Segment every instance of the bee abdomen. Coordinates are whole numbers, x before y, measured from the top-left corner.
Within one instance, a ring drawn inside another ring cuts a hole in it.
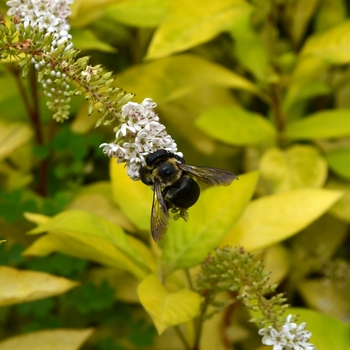
[[[194,179],[189,176],[185,175],[172,185],[167,187],[163,191],[163,195],[166,200],[175,206],[181,208],[186,209],[194,205],[197,201],[199,197],[200,193],[200,188],[198,184]]]

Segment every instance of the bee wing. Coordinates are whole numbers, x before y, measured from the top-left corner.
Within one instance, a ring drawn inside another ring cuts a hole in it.
[[[234,179],[239,179],[235,175],[228,171],[221,169],[202,166],[196,166],[185,164],[178,164],[179,168],[188,173],[193,175],[205,183],[212,186],[221,185],[227,186],[231,184]]]
[[[155,242],[159,241],[163,236],[166,232],[170,221],[170,217],[168,213],[168,209],[163,198],[161,191],[161,187],[160,182],[156,180],[154,184],[154,192],[152,208],[151,221],[151,228],[152,236]]]

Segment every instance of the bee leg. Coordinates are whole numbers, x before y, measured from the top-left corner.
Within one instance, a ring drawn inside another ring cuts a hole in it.
[[[141,181],[148,186],[150,186],[154,184],[151,178],[151,174],[150,170],[146,167],[141,167],[139,171],[140,175]]]

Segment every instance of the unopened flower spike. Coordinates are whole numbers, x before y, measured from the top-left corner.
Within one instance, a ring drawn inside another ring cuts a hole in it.
[[[104,143],[99,146],[103,148],[103,152],[110,157],[116,158],[118,163],[125,163],[127,167],[127,173],[132,180],[140,180],[140,167],[146,165],[145,159],[147,155],[161,149],[168,151],[181,157],[183,156],[181,152],[178,152],[177,145],[167,132],[165,126],[159,122],[159,118],[154,110],[156,103],[149,98],[145,98],[141,104],[133,102],[129,102],[122,107],[121,123],[116,129],[116,137],[114,143]]]

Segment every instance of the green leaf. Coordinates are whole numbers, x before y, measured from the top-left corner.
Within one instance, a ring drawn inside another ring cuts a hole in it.
[[[33,133],[29,126],[23,123],[9,123],[0,121],[0,160],[4,159],[9,155],[16,149],[27,142],[33,137]]]
[[[213,138],[232,145],[247,145],[259,143],[263,141],[274,139],[276,132],[274,126],[265,118],[262,115],[249,111],[237,106],[228,107],[214,108],[205,112],[196,120],[196,124],[201,130],[209,135]]]
[[[159,334],[168,328],[189,321],[199,314],[201,299],[197,293],[187,289],[182,289],[177,292],[168,292],[164,286],[155,275],[150,275],[141,282],[138,288],[138,295],[141,303],[152,318]]]
[[[326,138],[339,137],[345,136],[350,134],[350,110],[346,109],[337,109],[333,110],[326,110],[318,112],[308,116],[303,119],[288,124],[285,133],[286,137],[292,140],[298,140],[302,139],[311,140]]]
[[[118,75],[117,86],[122,86],[124,91],[132,91],[136,93],[137,97],[140,102],[145,98],[151,96],[158,104],[171,101],[187,95],[199,87],[212,86],[220,86],[248,91],[254,94],[261,95],[261,92],[258,87],[243,77],[220,65],[211,62],[199,56],[191,54],[182,54],[134,66]]]
[[[169,12],[163,23],[157,28],[147,54],[147,59],[153,59],[168,56],[176,52],[183,51],[210,40],[223,31],[229,31],[235,22],[239,22],[250,14],[252,6],[242,0],[223,0],[219,1],[201,0],[194,0],[190,1],[182,0],[171,0],[170,5]]]
[[[104,52],[114,53],[118,50],[112,46],[106,42],[105,42],[101,40],[95,35],[93,31],[90,30],[85,28],[86,29],[72,30],[70,31],[70,35],[71,33],[73,38],[72,40],[74,44],[75,47],[81,50],[96,50]]]
[[[331,169],[337,174],[342,177],[346,179],[350,179],[350,149],[337,149],[326,154],[326,158],[328,162]]]
[[[138,27],[151,28],[156,26],[162,22],[168,13],[169,4],[170,0],[134,0],[132,1],[127,1],[119,2],[107,7],[106,10],[107,16],[116,20],[126,25]]]
[[[350,348],[350,325],[335,318],[330,317],[317,312],[306,309],[298,308],[287,309],[291,313],[300,315],[299,320],[307,323],[306,329],[312,332],[312,336],[310,342],[314,344],[317,350],[342,350]]]
[[[162,264],[165,274],[179,268],[189,268],[199,263],[220,243],[222,239],[238,219],[249,201],[254,192],[258,178],[258,172],[254,172],[239,176],[239,181],[235,181],[228,187],[217,187],[208,189],[203,192],[199,200],[189,211],[189,219],[187,223],[182,220],[170,224],[169,229],[163,241]]]
[[[267,181],[269,186],[274,193],[286,191],[298,188],[309,187],[322,187],[324,184],[327,177],[327,165],[325,161],[320,155],[318,151],[315,147],[307,145],[295,145],[283,151],[277,148],[270,148],[264,153],[260,161],[261,176]]]
[[[59,277],[42,272],[32,271],[22,271],[11,267],[1,266],[0,269],[0,281],[1,285],[0,292],[0,306],[9,305],[17,303],[21,303],[61,294],[77,286],[78,283],[62,277]]]
[[[96,256],[94,259],[98,259],[112,265],[127,269],[137,277],[142,278],[150,269],[145,257],[139,254],[139,250],[134,248],[135,244],[130,243],[135,239],[126,235],[121,228],[94,213],[75,210],[71,210],[60,213],[47,222],[30,231],[31,235],[49,231],[52,237],[45,240],[41,240],[25,251],[26,254],[44,254],[55,249],[65,252],[74,252],[71,255],[83,258],[94,256],[94,251]],[[63,247],[64,240],[71,240],[72,247]]]
[[[23,349],[30,350],[42,350],[46,349],[55,350],[76,350],[80,349],[82,345],[93,332],[93,329],[74,330],[72,329],[56,329],[54,330],[45,330],[24,334],[10,338],[0,342],[0,350],[12,350],[16,349],[19,350]]]
[[[150,219],[152,204],[153,192],[149,186],[147,186],[140,181],[134,181],[127,175],[125,167],[121,164],[117,164],[116,160],[111,158],[110,167],[110,172],[112,191],[114,199],[125,214],[132,223],[141,230],[150,230]]]
[[[224,238],[221,245],[241,245],[247,250],[251,251],[264,248],[288,238],[301,230],[318,218],[325,212],[342,196],[342,192],[319,189],[308,189],[310,188],[291,191],[263,197],[253,201],[248,205],[245,211],[231,231]]]

